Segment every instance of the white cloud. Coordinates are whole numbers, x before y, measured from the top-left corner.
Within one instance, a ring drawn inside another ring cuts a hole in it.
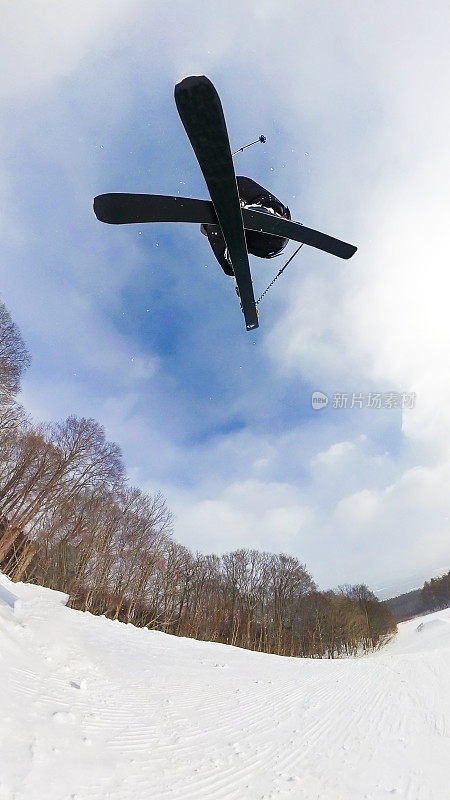
[[[0,47],[3,58],[3,80],[0,87],[0,96],[9,97],[21,92],[32,90],[51,81],[68,75],[76,69],[85,55],[94,47],[108,46],[109,38],[115,31],[119,22],[130,13],[127,5],[117,0],[77,0],[76,4],[69,0],[16,0],[2,8],[2,26],[0,32]]]
[[[254,445],[265,451],[273,447],[269,437],[256,437],[253,443],[247,434],[245,447],[241,436],[237,448],[243,459],[240,479],[232,481],[229,474],[239,474],[235,465],[229,465],[225,450],[212,445],[203,458],[194,486],[187,491],[169,483],[162,486],[176,515],[176,529],[183,542],[204,552],[222,552],[239,547],[257,547],[274,552],[286,551],[295,554],[306,565],[323,588],[347,582],[365,582],[372,586],[378,585],[381,577],[388,576],[391,587],[407,588],[407,576],[418,576],[419,581],[434,573],[448,556],[450,515],[450,500],[446,489],[450,475],[449,466],[406,468],[390,453],[371,453],[365,436],[332,445],[329,449],[315,454],[312,443],[303,439],[304,452],[309,454],[310,480],[271,480],[258,477],[258,461],[253,466],[247,458]],[[294,432],[285,438],[280,460],[285,459],[297,446],[303,434]],[[191,462],[194,473],[198,463],[195,458]],[[233,439],[228,439],[228,446],[233,450]]]
[[[187,541],[206,552],[230,550],[242,547],[256,548],[278,552],[292,552],[296,547],[303,530],[311,520],[312,512],[303,502],[298,488],[286,484],[248,480],[230,484],[216,491],[214,498],[193,500],[191,494],[170,492],[174,500],[178,523],[182,528]]]
[[[365,489],[350,496],[348,496],[339,501],[335,513],[335,518],[341,529],[347,529],[352,536],[361,536],[364,526],[371,522],[377,510],[379,503],[379,493]]]
[[[326,466],[331,465],[329,466],[339,465],[343,458],[351,454],[355,451],[355,443],[353,442],[343,441],[345,442],[338,442],[331,445],[326,451],[320,452],[313,458],[312,463],[313,465]]]

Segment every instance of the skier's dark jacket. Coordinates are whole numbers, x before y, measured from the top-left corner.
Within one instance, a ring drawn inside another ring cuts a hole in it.
[[[238,176],[237,181],[239,196],[245,205],[261,205],[288,219],[292,218],[289,209],[280,202],[276,197],[254,181],[246,177]],[[248,253],[264,258],[270,258],[281,253],[289,240],[268,234],[247,230],[245,231]],[[225,241],[219,225],[207,224],[202,227],[205,231],[216,258],[224,271],[228,275],[233,276],[233,270],[225,255]]]

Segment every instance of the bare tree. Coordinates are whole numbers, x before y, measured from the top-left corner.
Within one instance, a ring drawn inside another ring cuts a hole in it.
[[[53,426],[42,426],[37,429],[30,428],[17,436],[9,451],[8,460],[2,462],[3,472],[0,488],[0,513],[5,525],[0,542],[0,562],[21,532],[32,534],[32,528],[39,529],[38,520],[60,502],[67,502],[87,490],[105,486],[118,486],[123,481],[124,469],[119,448],[115,445],[106,441],[103,429],[93,420],[70,417],[64,423]]]
[[[19,330],[16,325],[12,320],[4,304],[0,302],[0,405],[11,401],[20,389],[20,378],[24,371],[30,363],[30,358],[23,341]]]

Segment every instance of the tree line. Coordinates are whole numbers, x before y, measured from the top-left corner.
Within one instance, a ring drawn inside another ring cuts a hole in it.
[[[433,578],[429,581],[424,583],[422,590],[422,600],[428,611],[435,611],[450,607],[450,569],[447,574],[437,578]]]
[[[417,616],[429,613],[450,607],[450,571],[441,577],[433,578],[425,582],[422,588],[415,589],[403,594],[388,599],[383,602],[390,610],[397,622],[405,621]]]
[[[0,305],[0,569],[14,580],[34,582],[69,594],[69,606],[167,632],[283,655],[333,658],[375,648],[397,629],[391,613],[365,585],[340,587],[337,591],[320,592],[306,568],[293,556],[242,549],[221,555],[195,553],[173,540],[173,519],[162,493],[149,494],[128,485],[119,446],[106,440],[104,430],[96,421],[72,416],[60,424],[34,425],[16,400],[21,377],[30,360],[20,334],[4,305]]]

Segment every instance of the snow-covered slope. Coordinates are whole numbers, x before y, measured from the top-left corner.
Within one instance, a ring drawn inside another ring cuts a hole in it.
[[[353,660],[299,660],[254,653],[222,645],[177,638],[67,609],[65,595],[30,585],[13,584],[0,575],[0,800],[155,800],[168,797],[176,800],[294,798],[301,800],[379,800],[393,797],[408,800],[447,800],[450,796],[450,609],[402,624],[398,636],[380,653]]]

